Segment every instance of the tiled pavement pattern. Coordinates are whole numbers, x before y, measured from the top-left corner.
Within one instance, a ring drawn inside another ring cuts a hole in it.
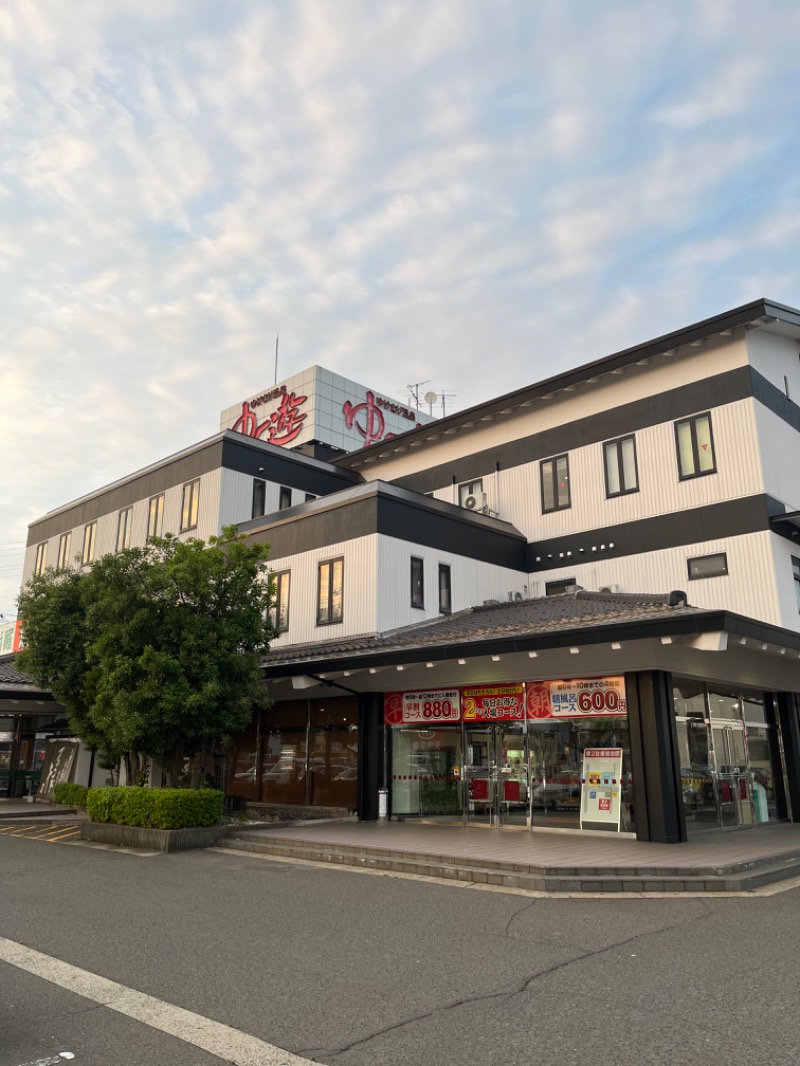
[[[279,856],[541,891],[564,892],[718,892],[751,890],[768,883],[800,876],[800,824],[779,824],[726,834],[711,832],[682,845],[653,844],[627,839],[516,831],[400,823],[362,823],[235,831],[217,846]]]

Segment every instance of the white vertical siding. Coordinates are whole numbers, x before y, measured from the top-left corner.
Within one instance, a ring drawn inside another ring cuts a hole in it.
[[[271,566],[273,573],[290,570],[289,630],[273,642],[276,646],[290,644],[342,639],[346,637],[375,632],[377,620],[376,602],[377,590],[376,575],[377,535],[369,535],[295,555],[283,557]],[[316,624],[317,608],[318,567],[321,562],[343,556],[343,619],[341,623],[320,626]]]
[[[220,526],[240,523],[252,519],[253,486],[257,476],[226,469],[222,471],[222,480],[220,504]],[[281,484],[267,480],[265,498],[265,515],[273,514],[279,510]],[[306,491],[290,487],[291,495],[291,506],[305,503]]]
[[[794,616],[779,599],[773,559],[773,542],[778,539],[769,530],[751,534],[707,541],[625,557],[594,558],[589,562],[531,574],[529,582],[532,596],[544,596],[546,583],[563,578],[575,578],[577,584],[594,592],[605,586],[619,586],[621,591],[663,594],[675,589],[686,591],[690,605],[709,609],[724,609],[797,630],[800,626],[795,605]],[[728,576],[692,580],[688,576],[688,559],[717,553],[727,552]],[[787,580],[791,581],[791,566],[786,565]]]
[[[528,578],[523,573],[437,549],[425,547],[391,537],[382,536],[379,540],[378,555],[378,630],[382,632],[439,617],[438,566],[442,564],[451,567],[451,600],[453,612],[478,605],[489,599],[507,600],[509,592],[525,593]],[[412,556],[423,559],[424,571],[424,609],[412,607],[410,601],[410,569]]]

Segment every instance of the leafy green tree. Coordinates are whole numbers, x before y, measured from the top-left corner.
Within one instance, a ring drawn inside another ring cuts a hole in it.
[[[99,752],[105,765],[125,760],[129,782],[141,779],[148,757],[163,765],[172,784],[179,781],[186,757],[210,753],[249,725],[253,707],[269,703],[259,664],[275,632],[269,621],[273,587],[264,577],[269,547],[249,542],[231,526],[205,543],[200,539],[154,538],[148,545],[101,558],[84,572],[50,570],[30,580],[19,598],[19,612],[24,621],[25,650],[20,652],[17,665],[62,702],[74,733]]]

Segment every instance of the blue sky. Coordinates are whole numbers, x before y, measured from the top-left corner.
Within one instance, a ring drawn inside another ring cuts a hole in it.
[[[413,381],[454,393],[447,410],[468,405],[762,296],[800,305],[800,60],[800,6],[790,0],[598,3],[587,0],[339,0],[206,2],[202,0],[20,0],[0,8],[0,392],[3,430],[0,490],[0,612],[14,613],[27,523],[48,510],[217,431],[219,411],[272,382],[275,332],[281,335],[280,378],[317,363],[402,399]]]

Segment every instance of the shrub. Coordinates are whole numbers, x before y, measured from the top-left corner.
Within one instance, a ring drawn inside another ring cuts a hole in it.
[[[54,801],[57,803],[85,808],[87,803],[88,787],[70,782],[61,782],[54,787]]]
[[[212,825],[223,815],[224,793],[213,789],[164,789],[134,786],[90,788],[87,803],[87,812],[90,820],[95,821],[153,828],[170,829]]]

